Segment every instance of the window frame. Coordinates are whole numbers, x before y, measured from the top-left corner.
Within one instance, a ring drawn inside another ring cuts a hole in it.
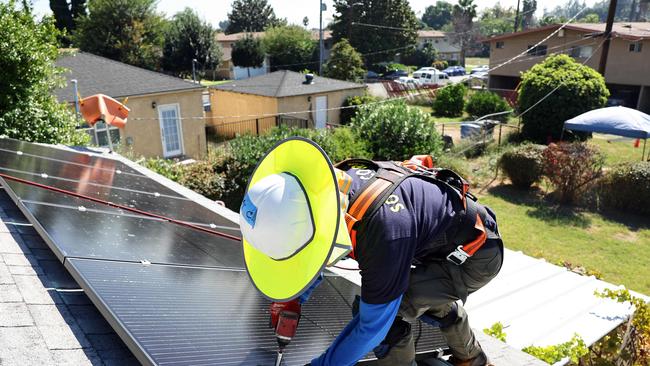
[[[503,49],[505,44],[505,42],[503,41],[496,41],[495,44],[495,49]]]

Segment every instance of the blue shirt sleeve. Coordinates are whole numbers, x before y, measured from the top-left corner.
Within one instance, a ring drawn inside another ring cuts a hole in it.
[[[350,322],[334,341],[327,351],[319,357],[312,360],[311,366],[338,366],[353,365],[381,342],[386,336],[391,326],[398,311],[402,297],[401,295],[389,303],[381,304],[367,304],[361,299],[359,313]]]
[[[323,274],[321,273],[311,286],[301,294],[298,298],[300,304],[303,304],[307,302],[310,297],[312,292],[319,286],[323,279]]]

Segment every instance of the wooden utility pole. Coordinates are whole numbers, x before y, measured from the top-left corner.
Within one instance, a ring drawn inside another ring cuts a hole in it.
[[[519,23],[520,7],[520,0],[518,0],[517,4],[515,21],[514,24],[514,32],[517,32]]]
[[[617,0],[610,0],[610,4],[609,6],[606,27],[604,34],[605,40],[603,46],[598,70],[601,75],[605,76],[606,67],[609,50],[611,37],[611,33],[615,16],[616,8],[617,4]]]

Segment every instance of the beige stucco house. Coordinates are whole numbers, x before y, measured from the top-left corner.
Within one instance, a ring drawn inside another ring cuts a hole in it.
[[[335,108],[341,107],[347,97],[355,95],[364,95],[367,85],[316,76],[308,83],[306,75],[291,71],[277,71],[248,79],[221,84],[210,88],[211,111],[207,113],[209,127],[218,135],[228,137],[238,133],[259,133],[280,123],[303,127],[324,128],[328,125],[338,125],[340,120],[340,110]]]
[[[503,90],[514,90],[520,82],[520,74],[550,55],[560,53],[567,54],[597,70],[600,61],[605,24],[569,24],[535,48],[532,47],[556,31],[561,26],[553,25],[497,36],[486,40],[490,45],[490,67],[489,88],[496,91]],[[649,23],[614,23],[605,76],[606,83],[611,93],[610,103],[638,109],[650,113],[650,28]],[[527,50],[527,54],[510,63],[504,62]]]
[[[458,61],[460,58],[460,53],[461,49],[459,45],[453,42],[453,40],[450,34],[444,32],[433,30],[419,30],[417,33],[417,47],[422,48],[426,43],[430,43],[437,51],[440,58],[447,61]]]
[[[102,57],[83,52],[64,53],[56,62],[57,66],[65,68],[66,87],[54,91],[60,102],[69,102],[73,108],[76,99],[73,80],[77,81],[78,91],[82,98],[88,96],[101,93],[122,101],[128,97],[127,106],[131,109],[125,129],[120,129],[100,123],[88,129],[95,144],[105,147],[109,146],[109,135],[114,146],[119,146],[120,152],[130,152],[136,156],[153,157],[186,157],[199,158],[205,155],[207,150],[203,96],[208,91],[200,85],[178,78],[129,65]]]

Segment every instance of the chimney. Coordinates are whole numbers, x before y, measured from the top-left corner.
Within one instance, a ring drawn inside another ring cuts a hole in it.
[[[310,73],[306,73],[308,74],[305,74],[305,80],[302,84],[309,85],[313,84],[314,75]]]

